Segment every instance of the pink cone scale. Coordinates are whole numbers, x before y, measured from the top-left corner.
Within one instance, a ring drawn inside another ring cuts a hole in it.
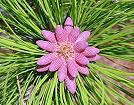
[[[94,47],[89,46],[87,42],[88,36],[89,38],[90,32],[88,31],[80,32],[80,30],[78,27],[74,27],[72,19],[69,17],[65,20],[64,27],[57,25],[57,26],[54,32],[53,32],[46,30],[42,30],[42,32],[41,32],[44,37],[45,41],[43,40],[38,40],[36,43],[38,46],[47,52],[48,53],[44,55],[38,59],[37,64],[38,65],[37,72],[45,72],[48,70],[51,72],[57,72],[58,74],[58,78],[60,82],[64,82],[68,90],[73,94],[76,92],[76,86],[75,79],[78,73],[85,75],[89,75],[89,70],[87,66],[87,65],[90,61],[94,61],[100,59],[99,53],[99,49]]]

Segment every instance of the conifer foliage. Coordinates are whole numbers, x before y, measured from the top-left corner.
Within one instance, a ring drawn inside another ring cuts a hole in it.
[[[131,100],[134,96],[129,90],[134,90],[134,82],[129,78],[134,76],[134,72],[128,72],[109,66],[98,61],[92,61],[88,64],[89,74],[88,76],[82,75],[78,73],[75,81],[77,86],[75,94],[70,93],[64,83],[65,82],[59,82],[57,72],[50,73],[52,72],[37,73],[37,60],[47,52],[40,49],[36,44],[36,40],[44,40],[43,36],[41,35],[41,31],[44,30],[54,31],[57,25],[63,25],[66,18],[71,17],[74,23],[74,26],[79,27],[81,32],[86,31],[91,31],[90,37],[88,40],[89,45],[100,49],[100,56],[108,58],[121,59],[119,60],[134,62],[134,45],[132,44],[134,41],[134,25],[133,21],[134,17],[134,4],[133,0],[120,0],[116,1],[110,0],[0,0],[0,57],[0,105],[18,105],[16,104],[24,105],[22,104],[31,105],[132,105],[134,104]]]

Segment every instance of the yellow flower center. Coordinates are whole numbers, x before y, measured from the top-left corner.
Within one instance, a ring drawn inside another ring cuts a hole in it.
[[[58,47],[58,51],[57,52],[59,56],[61,56],[66,60],[70,58],[74,57],[74,53],[73,44],[69,42],[62,42],[64,43],[60,43]]]

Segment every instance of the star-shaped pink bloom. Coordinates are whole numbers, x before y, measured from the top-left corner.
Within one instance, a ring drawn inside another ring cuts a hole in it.
[[[72,19],[69,16],[64,23],[64,28],[58,24],[55,30],[55,32],[52,32],[45,30],[42,31],[42,34],[46,40],[47,41],[39,40],[35,43],[42,49],[47,51],[47,54],[38,59],[37,64],[39,65],[37,69],[38,72],[44,72],[48,70],[52,72],[57,71],[58,73],[58,77],[59,81],[64,81],[68,89],[71,93],[75,93],[76,89],[75,77],[77,76],[78,72],[82,74],[87,75],[89,74],[89,70],[87,66],[86,66],[89,62],[90,61],[94,61],[100,58],[99,54],[98,56],[99,50],[100,49],[93,47],[89,47],[87,42],[86,42],[90,34],[90,32],[89,31],[85,31],[81,33],[80,34],[80,29],[77,27],[75,27],[74,28]]]

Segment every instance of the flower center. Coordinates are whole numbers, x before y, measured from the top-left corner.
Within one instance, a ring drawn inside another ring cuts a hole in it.
[[[73,44],[69,42],[62,42],[64,43],[60,43],[58,47],[58,51],[57,52],[59,56],[61,56],[66,60],[70,58],[74,57],[74,53]]]

